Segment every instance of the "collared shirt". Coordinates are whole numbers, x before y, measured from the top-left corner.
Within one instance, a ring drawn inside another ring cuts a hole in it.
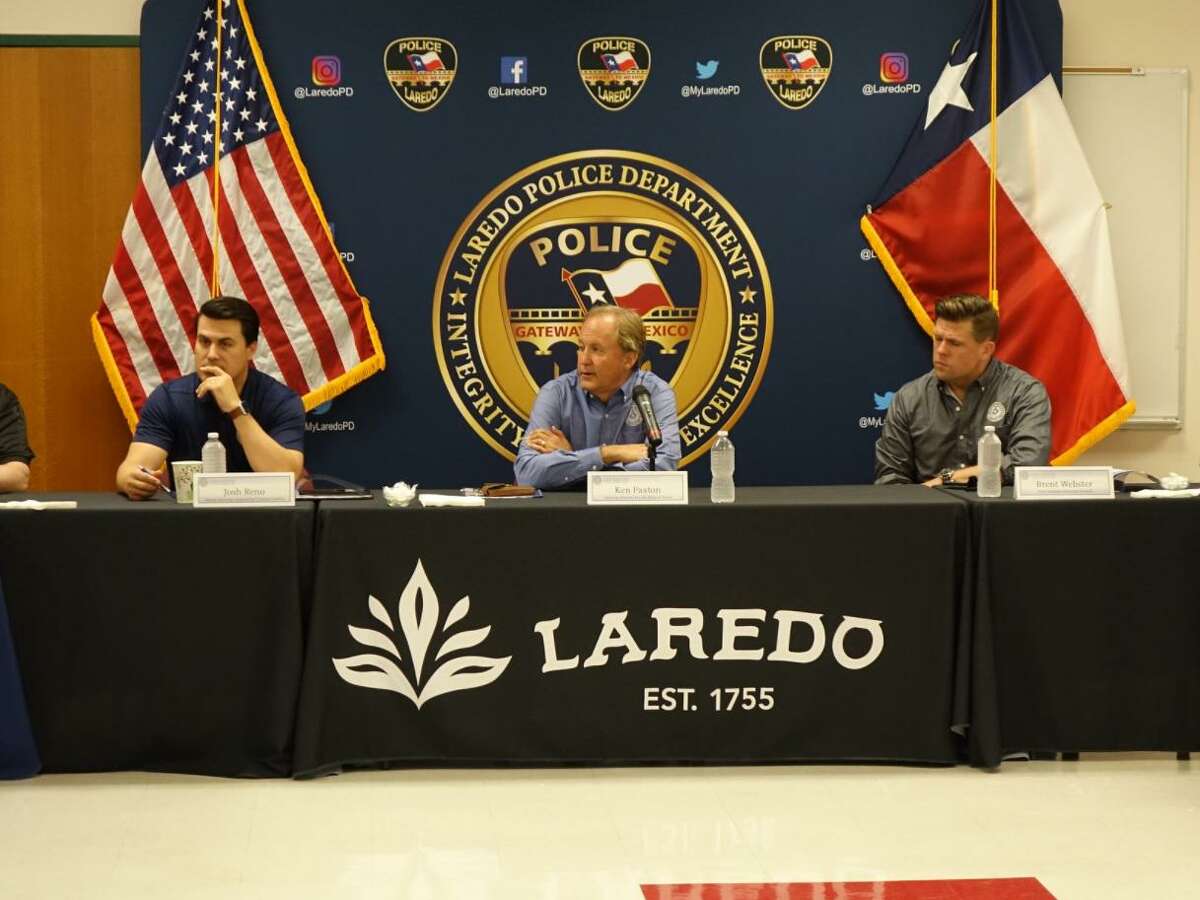
[[[251,472],[252,468],[238,438],[234,421],[218,407],[211,394],[199,399],[195,396],[200,380],[196,372],[157,386],[143,406],[133,440],[159,447],[168,452],[168,461],[199,460],[208,432],[216,432],[225,448],[228,472]],[[241,393],[242,403],[247,411],[270,437],[284,448],[304,452],[304,409],[299,396],[287,386],[251,367]]]
[[[543,385],[536,399],[526,433],[555,426],[561,428],[574,450],[540,453],[522,442],[514,467],[517,483],[543,488],[562,488],[579,481],[590,471],[605,468],[601,458],[600,444],[631,444],[645,442],[645,429],[632,397],[633,388],[640,383],[647,388],[664,439],[657,450],[656,470],[674,470],[678,465],[681,456],[675,393],[668,383],[650,372],[636,370],[605,404],[580,386],[577,371],[569,372]],[[628,470],[648,470],[648,460],[608,467]]]
[[[16,461],[28,464],[34,459],[34,454],[28,445],[25,418],[19,401],[15,394],[4,385],[0,383],[0,464]]]
[[[943,469],[957,469],[977,464],[977,444],[987,425],[994,426],[1003,448],[1001,474],[1003,483],[1012,484],[1013,466],[1048,465],[1051,441],[1051,404],[1042,384],[1026,372],[993,358],[979,379],[968,386],[965,400],[960,402],[949,386],[939,380],[932,371],[900,388],[889,408],[875,454],[875,484],[918,483],[931,479]]]

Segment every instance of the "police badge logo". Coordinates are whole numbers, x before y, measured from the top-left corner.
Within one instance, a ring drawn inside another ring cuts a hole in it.
[[[434,344],[443,380],[457,408],[482,440],[507,459],[515,459],[540,385],[577,367],[577,343],[583,317],[594,305],[613,304],[639,312],[646,326],[647,344],[642,367],[668,381],[676,391],[683,465],[705,452],[719,430],[731,428],[751,402],[764,372],[774,330],[771,283],[755,238],[736,210],[709,184],[668,160],[629,151],[590,150],[548,158],[512,175],[484,197],[459,227],[444,256],[436,284],[433,307]]]
[[[630,427],[636,427],[642,424],[643,418],[636,404],[631,402],[625,421],[625,424]]]
[[[446,39],[429,37],[407,37],[394,40],[385,49],[384,64],[389,84],[399,99],[411,110],[422,112],[432,110],[447,94],[456,75],[458,58],[456,48]]]
[[[1001,401],[995,401],[989,407],[986,416],[988,423],[997,423],[1002,422],[1006,414],[1006,407]]]
[[[813,102],[824,87],[832,68],[832,49],[830,44],[821,37],[802,35],[798,36],[779,36],[768,39],[761,47],[759,62],[764,81],[774,97],[788,109],[799,110]]]
[[[637,38],[612,36],[587,39],[580,45],[577,56],[578,70],[583,83],[589,94],[603,109],[617,111],[627,106],[637,97],[650,73],[651,55],[647,44]]]

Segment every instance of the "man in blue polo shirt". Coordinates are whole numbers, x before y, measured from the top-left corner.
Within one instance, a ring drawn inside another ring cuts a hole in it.
[[[517,483],[542,488],[565,488],[584,480],[588,471],[609,468],[644,470],[649,468],[645,428],[632,396],[634,386],[646,386],[663,438],[657,451],[656,470],[673,470],[678,466],[681,454],[675,393],[668,383],[652,373],[638,368],[645,346],[645,327],[636,312],[613,305],[594,306],[585,318],[579,335],[578,368],[546,383],[539,392],[514,466]]]
[[[158,475],[168,461],[199,459],[208,433],[216,431],[225,447],[228,472],[291,471],[299,475],[303,469],[304,410],[298,395],[285,385],[253,368],[252,363],[257,345],[259,322],[257,313],[245,299],[223,296],[207,301],[199,310],[194,348],[196,372],[158,386],[147,399],[126,457],[116,472],[117,489],[136,501],[152,496],[161,486]]]

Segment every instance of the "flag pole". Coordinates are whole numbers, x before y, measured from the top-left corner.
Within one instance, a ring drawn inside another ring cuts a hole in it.
[[[575,273],[572,273],[564,267],[561,270],[561,278],[568,286],[583,316],[586,317],[588,310],[577,289],[572,280]]]
[[[213,218],[213,231],[211,244],[213,252],[213,266],[210,289],[210,298],[220,295],[219,209],[220,155],[221,151],[222,83],[221,75],[223,36],[223,0],[214,0],[217,11],[216,32],[216,50],[214,110],[215,114],[213,138],[214,161],[213,166],[213,192],[212,196]]]
[[[992,0],[991,8],[990,99],[990,173],[989,196],[989,300],[995,309],[999,311],[998,278],[997,201],[998,132],[997,123],[998,93],[998,9],[1000,0]]]

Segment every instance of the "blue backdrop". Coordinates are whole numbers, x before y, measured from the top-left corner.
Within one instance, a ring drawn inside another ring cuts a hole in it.
[[[773,333],[758,387],[733,429],[740,484],[867,482],[887,393],[929,368],[929,345],[862,240],[857,219],[884,181],[943,68],[953,40],[975,8],[977,0],[758,2],[611,2],[598,7],[560,2],[411,4],[374,0],[338,5],[310,0],[248,0],[248,11],[297,144],[358,288],[370,300],[389,363],[384,371],[309,416],[308,467],[374,485],[401,479],[445,487],[511,479],[511,464],[481,436],[456,403],[435,346],[438,270],[476,206],[519,171],[554,156],[603,149],[646,153],[708,183],[739,216],[759,249],[773,291]],[[193,0],[149,0],[141,18],[143,145],[153,135],[201,7]],[[455,80],[433,109],[417,113],[398,98],[385,71],[385,49],[398,37],[437,36],[454,45]],[[649,75],[626,108],[609,112],[589,95],[580,74],[583,41],[605,35],[638,37],[653,54]],[[761,70],[763,42],[780,35],[820,36],[829,48],[815,55],[830,71],[822,89],[804,108],[790,109],[772,94]],[[1061,14],[1056,0],[1021,1],[1049,69],[1061,70]],[[544,95],[492,97],[504,88],[501,57],[523,58],[521,85],[546,88]],[[693,484],[708,484],[707,456],[690,464]],[[689,95],[702,88],[722,88],[706,96]]]

